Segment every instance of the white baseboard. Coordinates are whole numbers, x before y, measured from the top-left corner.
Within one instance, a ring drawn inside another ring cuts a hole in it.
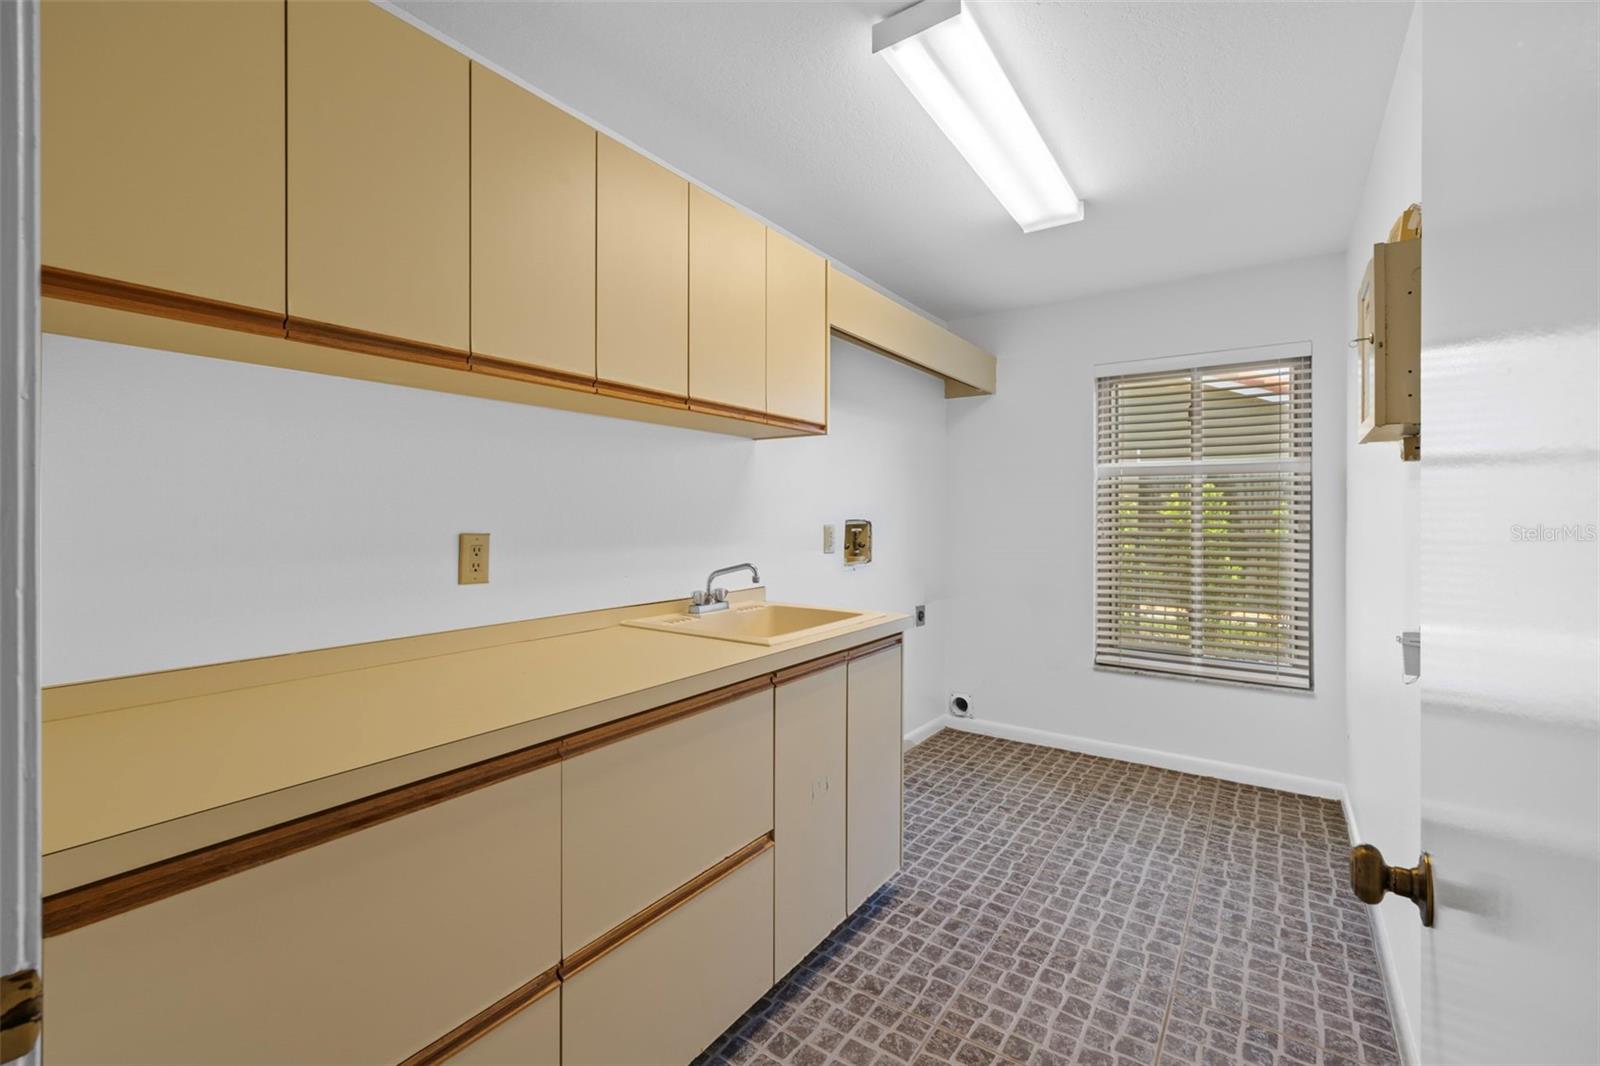
[[[949,722],[947,717],[938,717],[923,725],[906,732],[903,739],[903,751],[907,751],[926,740],[938,732],[946,728]]]
[[[964,719],[950,717],[944,722],[949,728],[1163,768],[1171,770],[1321,798],[1338,800],[1343,798],[1343,786],[1337,782],[1170,752],[1108,742],[1094,739],[1011,725],[978,718]]]
[[[1377,907],[1368,907],[1369,922],[1383,975],[1386,997],[1403,1066],[1418,1066],[1421,1062],[1420,1044],[1410,1018],[1397,998],[1397,991],[1400,986],[1396,965],[1385,924]],[[1347,792],[1342,789],[1339,799],[1347,826],[1348,835],[1352,844],[1363,842],[1352,805]]]

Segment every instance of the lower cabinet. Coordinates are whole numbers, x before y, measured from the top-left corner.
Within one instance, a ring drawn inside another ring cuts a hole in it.
[[[49,1021],[44,1053],[50,1063],[335,1064],[401,1062],[559,961],[560,767],[553,765],[462,795],[44,940],[44,972],[49,974]]]
[[[902,828],[901,787],[903,738],[902,717],[902,647],[897,643],[851,657],[847,665],[847,737],[848,795],[846,909],[853,911],[900,869]]]
[[[561,990],[559,984],[533,1003],[487,1032],[448,1059],[451,1066],[559,1066],[561,1059]]]
[[[901,650],[897,639],[797,666],[505,756],[434,779],[408,812],[371,824],[342,807],[322,814],[320,843],[228,873],[250,842],[225,842],[170,893],[123,911],[114,902],[141,889],[148,870],[87,887],[107,911],[84,925],[63,920],[43,943],[51,996],[45,1054],[51,1063],[254,1064],[451,1063],[566,1066],[688,1063],[900,868]]]
[[[776,689],[774,806],[775,866],[774,981],[784,976],[846,917],[846,712],[847,664],[841,663],[788,680],[780,678]]]
[[[562,1066],[688,1063],[746,1010],[772,985],[773,851],[769,849],[746,862],[628,940],[564,980],[562,990]]]

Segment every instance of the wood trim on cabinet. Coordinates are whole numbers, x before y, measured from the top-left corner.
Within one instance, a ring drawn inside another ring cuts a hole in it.
[[[740,406],[705,400],[691,398],[688,405],[690,410],[751,421],[770,422],[766,412]]]
[[[280,313],[45,265],[40,269],[41,296],[143,314],[196,324],[276,337],[286,336],[286,316]]]
[[[757,857],[774,847],[773,833],[769,831],[686,883],[564,958],[559,967],[560,977],[565,981],[619,947]]]
[[[595,382],[597,394],[673,408],[688,409],[689,403],[686,396],[603,379],[599,379]],[[765,423],[765,417],[757,420]]]
[[[562,759],[569,758],[620,741],[679,719],[693,715],[771,686],[771,675],[763,674],[744,681],[636,714],[573,734],[559,741]]]
[[[773,414],[733,405],[697,399],[689,399],[689,410],[755,422],[760,422],[788,429],[815,434],[825,434],[827,429],[825,424]]]
[[[41,271],[41,293],[44,297],[302,343],[454,370],[468,370],[504,379],[700,413],[809,434],[826,434],[826,425],[708,401],[691,401],[685,396],[528,365],[514,361],[230,303],[44,265]]]
[[[43,904],[43,935],[47,937],[65,933],[413,812],[558,762],[561,754],[559,742],[548,741],[388,790],[45,897]]]
[[[519,381],[592,393],[596,392],[596,382],[594,378],[485,355],[474,352],[469,356],[470,370]]]
[[[348,327],[289,316],[286,335],[289,340],[428,365],[464,370],[469,369],[469,353],[463,350],[400,338]]]
[[[854,648],[850,649],[846,653],[849,659],[854,660],[899,646],[903,643],[903,635],[897,634],[890,637]]]
[[[762,417],[764,421],[771,425],[813,434],[827,434],[827,425],[770,413]]]
[[[447,1060],[478,1039],[535,1002],[560,985],[559,966],[553,966],[401,1062],[400,1066],[432,1066]]]
[[[780,685],[845,662],[850,658],[850,652],[846,650],[816,659],[810,660],[776,672],[772,675],[774,684]]]

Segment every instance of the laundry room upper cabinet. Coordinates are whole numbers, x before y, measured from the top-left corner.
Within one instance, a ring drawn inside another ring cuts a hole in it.
[[[729,406],[748,412],[766,411],[766,226],[702,189],[691,186],[689,227],[689,380],[691,405]]]
[[[199,297],[283,316],[284,306],[284,10],[282,0],[242,0],[232,3],[49,0],[41,5],[42,240],[47,282],[52,268]]]
[[[596,252],[597,374],[603,391],[618,388],[630,397],[684,404],[688,394],[689,272],[689,187],[686,180],[601,134],[598,139]]]
[[[769,414],[821,426],[827,422],[829,335],[827,304],[827,261],[779,233],[768,229],[766,235],[767,272],[766,293],[766,409]]]
[[[592,382],[595,376],[595,306],[596,130],[552,104],[491,71],[472,64],[471,260],[472,353],[475,362],[507,363],[558,378]]]
[[[384,339],[404,340],[397,351],[464,359],[469,345],[469,62],[466,57],[366,0],[289,0],[287,13],[288,185],[288,310],[292,337],[298,325],[327,344],[384,349]]]

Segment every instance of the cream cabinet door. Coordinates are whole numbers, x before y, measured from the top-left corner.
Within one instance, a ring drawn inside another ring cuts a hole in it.
[[[41,6],[41,225],[44,265],[279,313],[284,312],[284,10],[282,0],[244,0],[222,3],[50,0]]]
[[[901,862],[902,809],[902,648],[898,644],[848,661],[847,712],[847,752],[848,768],[847,801],[847,906],[852,912],[899,870]]]
[[[689,393],[692,400],[762,412],[766,409],[766,289],[765,226],[702,189],[690,187],[689,360]]]
[[[471,346],[473,354],[591,380],[595,377],[595,209],[596,131],[548,102],[477,64],[472,64],[471,211]]]
[[[46,1054],[51,1063],[338,1064],[402,1061],[555,964],[559,957],[560,767],[550,765],[43,941],[50,1000]]]
[[[774,982],[794,967],[846,917],[846,664],[841,664],[780,683],[775,690],[774,785],[775,889]]]
[[[604,135],[598,137],[596,284],[597,320],[596,372],[600,380],[681,399],[688,394],[688,182]]]
[[[770,988],[772,968],[773,870],[771,849],[735,870],[565,981],[562,988],[562,1066],[685,1066]]]
[[[767,359],[766,410],[771,414],[822,425],[827,421],[829,333],[827,318],[827,261],[771,229],[766,231],[767,277]]]
[[[564,760],[562,800],[563,955],[567,957],[772,829],[773,765],[773,693],[769,687]]]
[[[469,344],[469,62],[464,56],[366,0],[288,0],[288,306],[289,316],[465,352]]]

